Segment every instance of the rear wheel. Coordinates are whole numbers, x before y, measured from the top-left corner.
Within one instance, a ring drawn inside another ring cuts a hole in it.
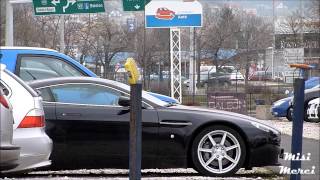
[[[290,121],[292,121],[293,108],[291,105],[287,111],[287,113],[286,118]]]
[[[246,154],[246,149],[245,144],[242,138],[239,133],[232,129],[226,126],[213,126],[205,129],[200,133],[196,137],[193,143],[192,148],[192,159],[195,166],[196,170],[203,174],[207,176],[226,176],[231,175],[237,172],[242,166],[245,160]]]

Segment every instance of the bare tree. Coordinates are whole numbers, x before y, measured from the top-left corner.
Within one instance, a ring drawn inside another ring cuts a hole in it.
[[[213,64],[217,67],[217,69],[221,67],[226,61],[219,60],[218,55],[219,51],[226,49],[227,50],[234,48],[234,38],[240,30],[240,23],[235,14],[235,10],[227,7],[222,8],[210,9],[205,4],[204,9],[204,21],[203,19],[204,24],[202,28],[196,31],[196,44],[197,60],[198,58],[197,65],[197,70],[198,76],[197,82],[200,82],[200,62],[205,59],[212,59]]]
[[[241,21],[241,30],[238,34],[239,47],[238,51],[240,59],[237,65],[244,66],[245,74],[245,86],[247,89],[249,74],[249,68],[250,62],[255,62],[258,57],[258,53],[264,50],[272,45],[272,24],[263,20],[262,18],[255,16],[248,16],[243,13]]]
[[[87,57],[90,53],[91,46],[93,43],[92,33],[93,23],[93,17],[89,15],[84,17],[83,18],[83,23],[78,33],[78,38],[75,43],[79,44],[78,45],[79,50],[80,54],[80,62],[82,65],[85,61],[86,55]]]
[[[125,50],[127,46],[127,37],[125,32],[121,27],[121,26],[114,22],[110,21],[109,17],[105,15],[100,15],[97,19],[94,24],[92,30],[92,38],[96,40],[94,42],[93,40],[92,48],[94,48],[96,56],[97,63],[101,63],[101,64],[104,68],[104,75],[102,75],[106,78],[107,77],[107,73],[111,71],[110,65],[111,61],[116,54]]]

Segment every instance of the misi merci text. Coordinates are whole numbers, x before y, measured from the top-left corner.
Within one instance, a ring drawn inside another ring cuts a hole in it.
[[[311,168],[302,169],[304,168],[292,169],[289,167],[284,166],[280,166],[280,174],[311,174],[309,175],[315,174],[315,172],[316,166],[312,166]],[[311,153],[303,154],[298,153],[296,154],[289,153],[285,152],[284,155],[284,160],[289,161],[311,161]]]

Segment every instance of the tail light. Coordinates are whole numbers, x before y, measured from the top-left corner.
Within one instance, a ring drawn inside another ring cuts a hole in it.
[[[0,95],[0,104],[2,104],[5,108],[9,109],[9,105],[6,99],[3,95]]]
[[[18,127],[19,128],[27,128],[44,127],[45,125],[45,120],[43,111],[40,109],[33,109],[35,110],[31,110],[23,119],[20,123]]]

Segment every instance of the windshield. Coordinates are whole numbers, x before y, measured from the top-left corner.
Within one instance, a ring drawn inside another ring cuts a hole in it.
[[[170,104],[159,99],[149,94],[147,93],[149,92],[143,91],[142,94],[142,98],[151,102],[159,106],[165,107],[170,106]],[[130,86],[126,84],[114,81],[111,83],[125,90],[130,92]]]

